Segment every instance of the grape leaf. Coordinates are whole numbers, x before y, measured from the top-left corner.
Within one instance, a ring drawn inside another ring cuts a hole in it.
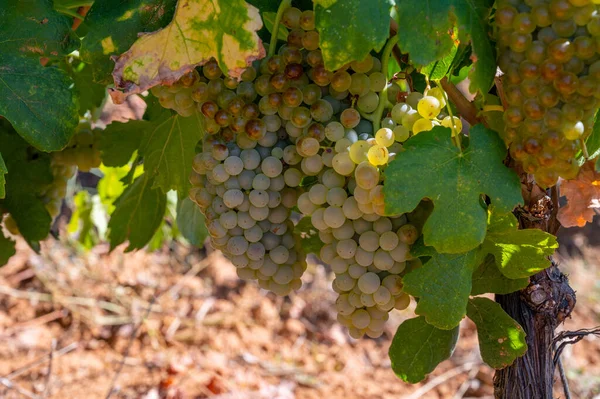
[[[8,262],[9,258],[13,256],[16,252],[15,246],[15,242],[9,238],[5,236],[1,228],[0,229],[0,267],[4,265]]]
[[[321,249],[324,245],[318,234],[318,232],[313,226],[310,217],[304,217],[294,226],[294,234],[302,238],[302,247],[303,251],[307,254],[312,253],[319,255]]]
[[[511,279],[519,279],[528,277],[550,266],[549,256],[559,247],[555,236],[537,229],[518,229],[518,223],[516,217],[511,213],[498,215],[493,208],[490,214],[488,232],[482,247],[483,252],[494,254],[497,265],[502,274]]]
[[[420,72],[429,78],[429,80],[439,80],[448,74],[458,50],[458,45],[457,41],[453,40],[452,42],[452,46],[448,54],[438,59],[423,67]]]
[[[498,213],[508,213],[517,205],[523,203],[519,179],[515,172],[504,166],[503,161],[506,155],[506,147],[497,134],[481,125],[475,125],[470,132],[470,144],[461,153],[452,142],[450,129],[436,126],[430,131],[421,133],[412,137],[404,143],[404,151],[398,154],[385,171],[385,179],[384,192],[386,200],[386,210],[391,214],[399,214],[413,211],[422,198],[428,198],[434,203],[434,209],[424,225],[423,231],[425,244],[436,248],[439,253],[455,253],[466,252],[480,245],[486,236],[487,212],[480,202],[480,194],[487,194]]]
[[[593,128],[591,133],[586,140],[586,148],[589,154],[589,159],[595,159],[600,157],[600,113],[598,110],[595,116]]]
[[[432,256],[422,267],[411,271],[403,277],[403,283],[405,292],[420,299],[419,300],[414,314],[424,316],[428,323],[440,329],[448,330],[457,326],[466,314],[467,303],[471,292],[473,270],[479,265],[481,258],[478,250],[473,250],[466,253],[456,254],[443,254],[432,252],[430,247],[421,250],[413,248],[410,253],[414,256]]]
[[[102,154],[102,161],[104,165],[111,167],[123,166],[130,162],[135,151],[139,148],[143,138],[154,126],[151,122],[144,120],[131,120],[125,123],[117,122],[113,122],[106,127],[101,136],[100,147]]]
[[[391,362],[391,366],[396,375],[406,382],[415,383],[422,381],[439,363],[451,356],[459,336],[459,327],[449,330],[438,329],[426,322],[424,316],[406,320],[399,326],[394,337],[389,350],[389,355]]]
[[[5,176],[8,172],[8,169],[7,169],[1,154],[0,152],[0,199],[4,199],[6,194],[5,190],[5,186],[6,182]]]
[[[63,69],[67,70],[75,85],[75,89],[78,95],[79,101],[79,113],[83,115],[87,111],[94,111],[101,106],[106,95],[106,88],[104,85],[94,82],[92,73],[93,71],[92,66],[80,61],[76,59],[71,62],[63,62]]]
[[[265,56],[265,50],[256,32],[263,26],[258,10],[243,0],[189,0],[185,2],[179,2],[172,22],[163,29],[140,37],[128,50],[117,58],[113,75],[117,87],[125,90],[123,92],[115,91],[111,92],[114,102],[121,103],[127,95],[141,92],[159,84],[168,84],[176,81],[184,74],[197,66],[206,63],[212,56],[216,59],[221,69],[230,76],[239,78],[244,69],[254,61]]]
[[[516,358],[524,355],[527,350],[526,335],[521,326],[504,311],[500,305],[487,298],[478,297],[469,300],[467,312],[469,318],[476,324],[478,335],[480,350],[482,358],[487,364],[496,369],[500,369],[508,366],[513,363]]]
[[[470,41],[472,44],[472,50],[471,59],[473,63],[472,67],[469,73],[470,81],[469,90],[474,93],[478,91],[482,93],[487,93],[493,84],[497,68],[496,63],[496,55],[493,47],[490,41],[490,31],[489,18],[494,0],[473,0],[469,1],[459,0],[452,0],[459,30],[459,39],[461,43],[466,43]]]
[[[136,41],[139,32],[153,32],[165,26],[171,21],[177,0],[137,0],[133,1],[111,0],[95,1],[86,16],[85,22],[88,32],[82,40],[80,55],[82,60],[91,65],[94,82],[105,84],[113,83],[111,73],[115,65],[109,56],[123,53]]]
[[[203,246],[204,241],[208,235],[205,219],[197,205],[189,197],[185,197],[183,200],[180,198],[177,205],[177,218],[176,216],[177,225],[182,234],[190,244],[199,247]]]
[[[262,12],[262,16],[264,24],[267,30],[272,34],[273,29],[276,17],[276,13],[272,12]],[[279,25],[277,36],[278,40],[286,41],[289,33],[288,29],[282,24]]]
[[[529,278],[510,279],[503,275],[500,271],[493,256],[488,254],[483,263],[474,271],[472,278],[472,284],[471,295],[478,295],[486,293],[506,294],[518,291],[528,286],[529,282]]]
[[[135,180],[132,185],[128,186],[119,198],[114,202],[115,208],[108,225],[111,250],[129,239],[129,244],[126,251],[143,248],[151,239],[163,220],[166,207],[166,196],[159,190],[152,188],[153,179],[145,172]]]
[[[131,172],[132,168],[128,165],[120,167],[108,167],[105,165],[101,165],[100,169],[103,174],[103,176],[98,183],[97,188],[100,201],[108,214],[112,214],[115,208],[114,204],[117,198],[122,194],[126,187],[122,180]],[[134,175],[132,178],[140,176],[143,172],[139,172],[140,168],[135,168]]]
[[[4,52],[0,52],[0,114],[9,120],[20,135],[37,148],[44,151],[53,151],[62,149],[68,142],[78,122],[78,104],[72,85],[72,81],[65,72],[54,67],[42,67],[37,59],[13,56]]]
[[[450,16],[451,1],[443,0],[435,0],[428,2],[426,7],[419,0],[396,1],[398,24],[400,28],[398,33],[400,49],[405,53],[409,53],[411,61],[418,65],[428,65],[449,55],[454,45],[451,35],[453,28],[453,22]]]
[[[59,13],[53,9],[53,2],[49,0],[4,0],[0,6],[0,43],[2,43],[2,53],[17,56],[29,56],[38,61],[40,57],[60,57],[69,54],[79,46],[79,40],[71,29],[72,19]]]
[[[566,180],[561,183],[561,194],[567,198],[567,205],[559,208],[557,218],[564,227],[570,227],[577,226],[582,227],[588,222],[592,222],[595,213],[594,209],[600,208],[600,172],[596,171],[594,161],[589,161],[582,166],[576,178],[572,180]]]
[[[174,189],[181,193],[186,192],[189,186],[189,175],[195,153],[195,147],[202,137],[204,130],[203,115],[196,113],[190,117],[184,118],[167,110],[159,120],[155,122],[152,129],[146,132],[140,145],[140,152],[144,157],[144,167],[147,173],[154,177],[154,187],[159,187],[165,192]]]
[[[46,153],[38,153],[32,152],[28,144],[15,132],[5,128],[0,130],[0,152],[10,173],[6,174],[6,197],[0,201],[0,207],[8,211],[13,217],[22,236],[27,240],[29,244],[35,247],[37,242],[45,238],[50,231],[51,218],[44,205],[37,195],[37,191],[52,182],[53,178],[50,168],[50,155]]]
[[[390,9],[393,3],[389,0],[314,0],[315,24],[320,36],[320,45],[325,67],[329,70],[335,70],[352,61],[364,59],[372,50],[380,51],[384,45],[389,34]]]
[[[461,44],[472,43],[472,53],[471,57],[474,65],[471,71],[471,91],[478,91],[487,92],[492,85],[496,70],[495,55],[489,37],[489,16],[493,2],[492,0],[475,0],[466,2],[461,0],[437,0],[429,1],[425,6],[422,2],[415,0],[397,1],[399,33],[399,45],[403,52],[409,53],[412,61],[418,65],[428,65],[448,56],[452,50],[453,44],[452,32],[454,27],[458,27],[458,38]]]
[[[87,250],[91,249],[99,241],[96,233],[94,230],[94,224],[92,218],[93,204],[91,196],[86,190],[83,190],[78,192],[73,198],[73,203],[74,203],[72,215],[68,225],[68,232],[72,234],[77,233],[77,241]]]

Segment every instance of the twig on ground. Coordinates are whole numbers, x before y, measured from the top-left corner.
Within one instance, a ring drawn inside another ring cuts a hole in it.
[[[13,379],[23,374],[33,368],[43,364],[50,360],[48,354],[43,356],[26,365],[17,369],[1,378],[3,378],[8,380]],[[57,351],[54,351],[53,359],[56,359],[78,348],[78,344],[79,343],[75,342],[68,345]]]
[[[471,368],[479,365],[477,363],[469,362],[451,369],[444,373],[434,378],[427,383],[422,386],[411,394],[403,397],[402,399],[420,399],[428,392],[440,385]]]
[[[473,368],[469,373],[467,378],[461,385],[454,396],[453,399],[463,399],[465,394],[469,388],[473,380],[477,375],[479,371],[479,367],[473,367]]]
[[[559,356],[558,361],[558,368],[561,379],[562,385],[563,383],[563,388],[565,395],[565,399],[571,399],[570,389],[569,387],[568,380],[565,373],[561,358]]]
[[[13,382],[9,379],[4,377],[0,377],[0,384],[4,386],[9,389],[13,390],[26,397],[32,399],[42,399],[42,398],[32,392],[21,387],[17,384]]]
[[[149,316],[151,312],[153,305],[160,295],[154,295],[150,302],[150,306],[148,306],[145,313],[142,317],[136,324],[135,328],[133,329],[131,333],[121,361],[118,366],[116,371],[112,379],[107,393],[104,399],[109,399],[115,391],[115,386],[119,377],[119,376],[123,369],[134,341],[140,329],[144,322]]]
[[[48,365],[45,383],[45,387],[43,392],[41,397],[45,398],[49,397],[51,392],[50,386],[53,367],[54,352],[56,349],[57,342],[56,339],[53,339],[51,345],[50,354],[49,352],[48,359]]]

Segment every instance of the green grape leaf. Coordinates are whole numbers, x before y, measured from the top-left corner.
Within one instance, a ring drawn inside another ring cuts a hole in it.
[[[110,56],[123,53],[136,41],[140,32],[153,32],[165,26],[171,21],[177,0],[137,0],[133,1],[111,0],[95,1],[86,16],[85,22],[88,32],[82,40],[80,55],[82,60],[91,66],[94,81],[105,85],[113,83],[111,73],[114,67],[114,62]]]
[[[424,247],[423,251],[411,250],[412,256],[431,256],[430,260],[421,267],[411,271],[403,277],[404,292],[420,299],[419,300],[414,314],[424,316],[427,322],[439,329],[448,330],[457,326],[466,314],[467,303],[472,289],[472,277],[473,271],[479,264],[481,257],[478,250],[473,250],[466,253],[456,254],[446,254],[432,253],[430,248]]]
[[[406,382],[415,383],[422,381],[437,365],[451,356],[459,336],[459,327],[449,330],[438,329],[426,322],[424,316],[406,320],[398,327],[389,350],[389,354],[392,369],[399,378]]]
[[[131,120],[125,123],[117,122],[110,123],[102,133],[100,141],[100,148],[102,155],[102,161],[104,165],[111,167],[123,166],[130,162],[135,151],[139,148],[143,138],[147,133],[151,131],[154,125],[151,122],[143,120]]]
[[[600,113],[598,110],[595,116],[593,128],[591,133],[586,140],[586,148],[589,154],[589,159],[594,159],[600,157]],[[585,161],[583,160],[580,162],[582,163]]]
[[[302,241],[302,247],[303,251],[307,254],[312,253],[319,255],[321,249],[324,245],[318,234],[318,231],[312,226],[311,217],[304,217],[295,225],[294,230],[295,235],[300,237]]]
[[[497,214],[493,208],[490,214],[488,232],[482,247],[485,252],[494,255],[498,267],[502,274],[511,279],[527,278],[550,266],[549,256],[559,247],[555,236],[537,229],[518,229],[518,223],[516,218],[512,213],[504,214]]]
[[[266,11],[273,12],[277,11],[280,1],[278,0],[248,0],[247,2],[252,5],[259,9],[262,12]]]
[[[510,279],[503,275],[500,271],[493,256],[488,254],[484,261],[474,272],[472,278],[472,284],[471,295],[479,295],[487,293],[506,294],[521,290],[528,286],[529,282],[529,278]]]
[[[91,196],[86,190],[83,190],[78,192],[73,198],[74,205],[72,215],[68,225],[68,232],[72,234],[77,233],[77,241],[87,250],[91,249],[98,241],[98,237],[94,230],[94,224],[92,218],[93,204]]]
[[[398,33],[400,49],[405,53],[409,53],[411,61],[418,65],[428,65],[448,56],[455,45],[451,35],[453,28],[453,22],[450,16],[451,2],[446,0],[435,0],[428,2],[427,7],[417,0],[396,1],[398,24],[400,28]]]
[[[263,21],[266,29],[272,34],[275,21],[277,13],[273,12],[263,12],[262,15]],[[289,33],[288,29],[281,23],[278,29],[278,34],[277,36],[278,40],[286,41]]]
[[[135,180],[132,185],[128,186],[114,203],[115,207],[108,225],[109,232],[108,234],[111,250],[125,241],[130,240],[126,251],[143,248],[151,239],[163,220],[166,207],[166,195],[159,190],[152,188],[153,179],[145,172]]]
[[[129,165],[127,165],[120,167],[108,167],[105,165],[101,165],[100,169],[103,174],[103,176],[98,183],[97,188],[100,201],[108,214],[112,214],[115,208],[114,204],[116,200],[122,193],[126,187],[122,180],[129,174],[132,169]],[[142,174],[139,171],[136,177]],[[141,168],[136,168],[136,172]]]
[[[0,6],[0,41],[3,55],[10,54],[14,56],[29,56],[39,62],[39,57],[47,57],[56,58],[67,55],[78,48],[80,41],[71,29],[72,19],[59,13],[53,9],[53,2],[49,0],[4,0]]]
[[[125,90],[110,92],[114,100],[119,104],[128,95],[141,92],[159,84],[166,84],[174,82],[196,66],[202,65],[214,57],[222,70],[230,76],[239,78],[241,74],[252,62],[265,56],[265,50],[256,32],[263,26],[258,9],[242,0],[189,0],[178,4],[172,22],[161,30],[141,36],[128,50],[117,58],[113,75],[117,87]]]
[[[315,24],[320,36],[320,45],[326,69],[333,71],[352,61],[364,59],[372,50],[380,51],[383,47],[389,34],[390,9],[392,5],[391,0],[314,0]]]
[[[513,363],[516,358],[524,355],[527,350],[526,335],[521,326],[504,311],[500,305],[487,298],[480,297],[469,299],[467,313],[469,318],[476,324],[478,335],[480,351],[482,358],[487,364],[496,369],[500,369],[508,366]]]
[[[178,228],[185,239],[193,245],[198,247],[202,247],[208,235],[205,219],[200,210],[197,204],[192,201],[189,197],[185,197],[183,200],[180,198],[177,205],[177,215],[176,219]]]
[[[0,229],[0,267],[4,265],[8,262],[9,258],[13,256],[16,252],[15,246],[15,242],[9,238],[5,236],[1,228]]]
[[[446,76],[449,72],[452,65],[457,54],[458,48],[458,43],[453,40],[452,42],[452,46],[448,54],[436,60],[421,68],[421,73],[428,77],[429,80],[439,80]]]
[[[497,68],[496,63],[496,56],[493,45],[490,40],[490,29],[489,21],[493,0],[473,0],[469,1],[459,0],[452,0],[459,30],[459,39],[461,43],[466,43],[471,42],[472,48],[471,60],[473,61],[473,65],[470,71],[470,91],[474,93],[478,92],[487,93],[493,84]]]
[[[198,113],[185,118],[166,110],[161,119],[155,122],[151,130],[146,132],[140,145],[140,152],[144,157],[144,167],[147,173],[154,177],[154,187],[160,187],[164,193],[173,189],[181,193],[187,192],[189,185],[189,175],[195,153],[196,144],[201,140],[204,129],[204,123],[203,116]]]
[[[453,143],[450,129],[436,126],[430,131],[421,133],[412,137],[404,143],[404,151],[398,154],[385,171],[385,179],[384,192],[386,200],[386,209],[391,215],[411,212],[423,198],[428,198],[434,203],[434,208],[423,228],[425,245],[433,246],[439,253],[457,253],[466,252],[480,245],[486,236],[487,212],[480,198],[483,193],[490,197],[491,203],[500,213],[510,212],[515,206],[523,203],[519,179],[515,172],[507,168],[503,163],[506,153],[505,144],[495,132],[479,124],[471,128],[469,144],[461,153]]]
[[[62,149],[69,141],[78,123],[78,106],[72,80],[64,71],[54,67],[42,67],[37,59],[12,56],[4,52],[0,52],[0,114],[10,121],[17,132],[31,144],[42,151],[54,151]]]
[[[16,132],[5,129],[0,129],[0,152],[10,173],[6,174],[6,197],[0,201],[0,207],[8,211],[13,217],[22,236],[27,240],[29,244],[35,247],[37,242],[45,238],[50,231],[51,218],[42,201],[37,195],[39,190],[53,181],[53,177],[50,167],[50,155],[46,153],[40,153],[32,152],[28,144]]]
[[[104,85],[94,82],[92,73],[93,71],[92,66],[78,60],[73,60],[71,63],[63,62],[63,69],[68,71],[75,85],[75,89],[78,94],[79,102],[79,112],[82,116],[87,111],[94,111],[101,106],[105,98],[107,89]]]
[[[5,176],[8,172],[8,170],[6,166],[2,157],[2,156],[0,152],[0,199],[4,199],[6,194],[5,189],[6,180]]]
[[[472,53],[471,58],[474,65],[471,72],[471,91],[487,92],[492,85],[496,70],[495,53],[489,37],[490,26],[488,22],[493,0],[475,0],[466,2],[461,0],[436,0],[428,2],[426,7],[418,0],[405,0],[397,2],[397,16],[399,28],[399,45],[402,51],[410,54],[411,61],[418,65],[427,65],[446,58],[451,52],[455,43],[453,35],[453,28],[458,27],[458,39],[461,44],[472,43]]]

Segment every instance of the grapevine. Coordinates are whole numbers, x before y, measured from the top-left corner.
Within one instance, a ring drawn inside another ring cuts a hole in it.
[[[14,1],[0,10],[0,18],[16,22],[0,28],[6,52],[0,61],[0,123],[0,265],[8,262],[21,238],[38,252],[42,240],[62,229],[70,206],[79,241],[86,248],[107,239],[112,249],[127,242],[127,250],[155,248],[181,234],[191,246],[211,245],[234,265],[239,277],[282,297],[306,289],[307,255],[312,254],[331,271],[337,319],[354,339],[379,339],[392,312],[415,313],[399,326],[390,349],[391,368],[404,382],[419,382],[454,351],[460,323],[465,317],[476,323],[483,361],[499,370],[521,367],[532,343],[520,319],[502,299],[504,295],[523,296],[537,286],[552,264],[558,221],[569,227],[591,221],[600,193],[596,188],[600,166],[600,5],[597,0],[507,0],[439,3],[432,11],[413,1],[373,2],[369,0],[319,1],[148,1],[138,16],[137,5],[97,0],[81,7],[58,1],[55,7],[38,0],[39,7],[25,10]],[[127,107],[126,117],[107,120],[103,113],[112,107]],[[568,206],[557,201],[563,186]],[[498,294],[498,304],[481,294]]]

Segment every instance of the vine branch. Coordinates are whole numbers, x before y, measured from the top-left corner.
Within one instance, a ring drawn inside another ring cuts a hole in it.
[[[455,105],[458,110],[460,115],[472,126],[481,123],[487,126],[486,122],[478,116],[478,111],[474,104],[467,99],[454,84],[449,81],[447,77],[440,80],[440,84],[448,96],[451,102]]]
[[[386,78],[386,85],[380,94],[379,98],[378,107],[372,114],[368,115],[367,119],[371,120],[373,124],[373,131],[375,132],[380,129],[380,124],[383,112],[388,102],[387,95],[387,85],[388,81],[387,79],[389,58],[395,45],[397,44],[398,40],[398,36],[396,35],[389,39],[384,48],[382,54],[381,62],[382,66],[382,72]]]

